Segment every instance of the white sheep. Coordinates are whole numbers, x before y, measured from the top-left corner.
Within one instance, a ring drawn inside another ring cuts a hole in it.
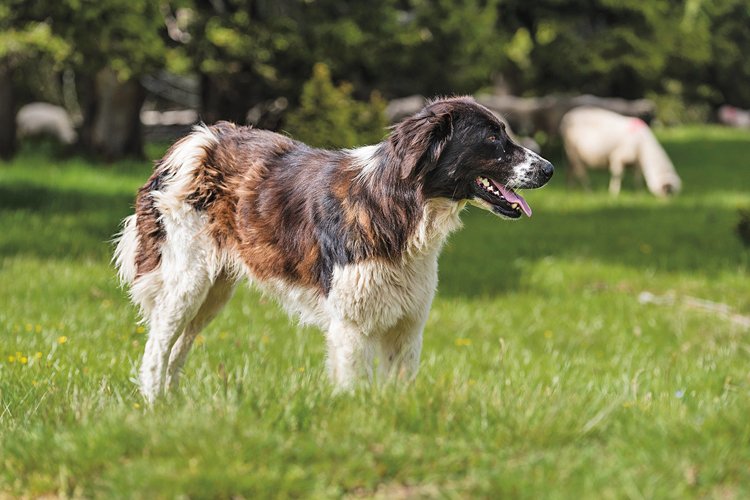
[[[17,132],[17,137],[21,139],[43,135],[50,136],[62,143],[68,145],[75,143],[77,136],[73,122],[65,109],[59,106],[43,102],[35,102],[22,106],[19,110],[16,116]]]
[[[610,194],[619,195],[624,170],[626,166],[633,166],[638,180],[643,176],[649,190],[655,195],[661,197],[675,194],[681,190],[681,181],[670,159],[646,123],[637,118],[624,116],[611,111],[593,107],[578,107],[566,113],[561,123],[560,130],[569,162],[568,179],[575,178],[588,188],[587,168],[609,168],[611,175],[609,186]]]

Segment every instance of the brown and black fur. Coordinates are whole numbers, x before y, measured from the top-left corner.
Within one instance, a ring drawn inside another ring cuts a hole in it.
[[[279,277],[328,293],[333,267],[373,258],[399,259],[420,218],[426,198],[445,197],[458,200],[471,197],[471,183],[457,184],[456,179],[471,178],[485,166],[468,155],[477,152],[466,148],[462,137],[494,133],[504,138],[499,147],[511,149],[507,156],[509,165],[515,161],[513,147],[500,122],[487,110],[477,106],[472,100],[458,98],[437,103],[394,127],[392,135],[378,148],[379,164],[369,179],[361,177],[348,152],[316,149],[277,133],[220,122],[210,128],[219,142],[206,151],[193,188],[185,197],[194,208],[209,215],[211,233],[218,246],[234,248],[258,278]],[[158,265],[158,245],[163,235],[158,216],[149,192],[160,189],[164,175],[158,164],[149,182],[140,189],[136,207],[141,246],[138,256],[139,275]],[[468,164],[473,167],[464,173],[457,170]],[[479,144],[481,148],[489,150],[498,146]]]

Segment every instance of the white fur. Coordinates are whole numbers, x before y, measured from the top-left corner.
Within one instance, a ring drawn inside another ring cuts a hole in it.
[[[380,149],[380,145],[371,145],[347,150],[346,151],[353,159],[353,167],[360,169],[358,176],[358,178],[366,180],[370,178],[374,175],[379,164],[375,159],[379,149]]]
[[[525,155],[523,161],[513,167],[513,173],[506,184],[511,189],[532,183],[535,176],[536,169],[535,165],[546,161],[534,152],[526,148],[521,147],[524,151]]]
[[[331,379],[339,389],[348,389],[359,379],[372,379],[374,358],[379,358],[379,377],[409,379],[416,375],[421,351],[422,333],[437,285],[437,264],[439,253],[448,234],[461,226],[458,215],[464,204],[445,199],[428,201],[422,219],[403,257],[397,262],[374,260],[334,268],[331,290],[327,298],[323,298],[313,290],[295,286],[280,279],[261,282],[249,277],[263,290],[277,298],[286,311],[297,316],[304,322],[313,323],[326,332],[327,346],[327,368]]]
[[[118,277],[121,285],[132,284],[135,279],[136,273],[135,261],[136,255],[138,249],[139,239],[136,226],[136,215],[130,215],[123,221],[121,232],[115,237],[114,242],[116,244],[113,260],[118,270]]]
[[[161,209],[179,211],[183,209],[182,202],[189,191],[195,177],[195,172],[205,155],[206,151],[218,143],[218,139],[207,125],[201,124],[193,127],[193,132],[182,140],[177,146],[173,148],[163,160],[162,167],[168,174],[165,181],[166,187],[163,191],[169,191],[169,196],[164,196],[158,191],[153,193],[154,199],[158,201]]]

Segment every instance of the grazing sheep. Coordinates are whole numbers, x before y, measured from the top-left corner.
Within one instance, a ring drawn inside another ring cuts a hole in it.
[[[750,110],[745,110],[729,105],[722,105],[718,111],[718,116],[720,123],[733,127],[740,128],[750,128]]]
[[[617,195],[620,191],[623,172],[626,166],[633,166],[639,183],[642,175],[646,182],[648,189],[655,195],[660,197],[676,194],[681,189],[681,181],[671,161],[647,125],[640,119],[621,115],[611,111],[592,107],[580,107],[569,111],[563,118],[560,130],[569,161],[568,180],[575,178],[588,188],[587,168],[604,168],[608,166],[611,173],[609,188],[610,194]]]
[[[17,137],[21,139],[30,137],[45,136],[53,137],[63,144],[70,145],[76,142],[77,136],[73,123],[69,115],[65,109],[59,106],[43,102],[36,102],[22,106],[16,115],[17,133]]]

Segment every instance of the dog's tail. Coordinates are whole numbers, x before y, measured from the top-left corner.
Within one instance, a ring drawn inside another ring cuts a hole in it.
[[[119,281],[122,286],[129,286],[134,282],[137,274],[136,257],[138,250],[137,216],[134,214],[125,218],[122,223],[120,232],[115,236],[114,240],[115,248],[113,257],[113,261],[117,270]]]
[[[156,165],[152,174],[147,183],[139,189],[136,199],[135,213],[124,219],[121,230],[114,238],[115,247],[113,259],[122,286],[130,286],[133,297],[136,302],[143,303],[137,296],[136,286],[142,277],[154,273],[160,266],[163,246],[167,236],[165,217],[179,217],[185,209],[185,201],[194,188],[194,184],[197,172],[205,163],[207,154],[218,144],[218,138],[212,129],[202,124],[195,127],[191,133],[175,143]]]

